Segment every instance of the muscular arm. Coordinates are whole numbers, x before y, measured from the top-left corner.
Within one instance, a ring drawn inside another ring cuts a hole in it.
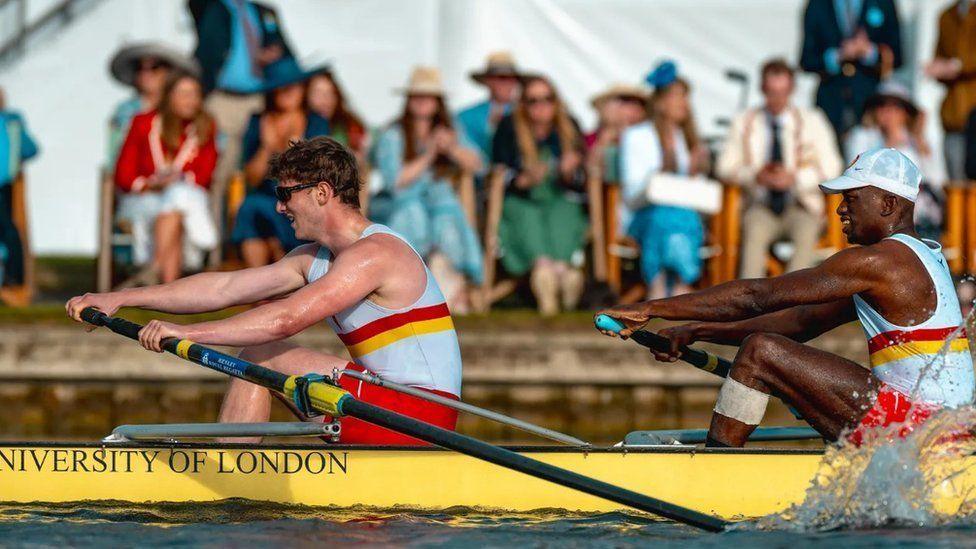
[[[730,322],[748,319],[796,306],[831,303],[871,289],[880,281],[890,267],[874,246],[846,249],[836,254],[817,267],[798,271],[774,278],[737,280],[690,294],[646,302],[640,305],[644,314],[651,318],[655,317],[673,320],[695,320],[715,322]]]
[[[837,327],[857,319],[852,300],[848,298],[824,304],[798,306],[748,319],[724,323],[709,322],[693,323],[687,326],[692,332],[695,340],[738,346],[748,336],[755,333],[766,333],[782,335],[799,342],[806,342]]]
[[[180,279],[170,283],[156,286],[129,289],[111,294],[100,294],[112,302],[117,307],[136,307],[169,313],[188,314],[214,311],[237,305],[254,303],[261,300],[281,296],[302,287],[305,283],[304,274],[306,264],[310,263],[317,249],[317,245],[305,245],[297,248],[279,261],[267,266],[228,272],[207,272]]]
[[[286,298],[263,305],[227,319],[188,325],[183,328],[184,337],[202,344],[237,346],[258,345],[287,338],[345,309],[370,295],[379,288],[390,268],[390,261],[376,243],[363,239],[337,257],[326,275],[313,283],[303,287]]]

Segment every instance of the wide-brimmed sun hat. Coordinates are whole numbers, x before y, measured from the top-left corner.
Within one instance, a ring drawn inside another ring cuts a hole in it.
[[[422,66],[418,66],[413,69],[409,78],[407,86],[402,88],[398,88],[397,91],[406,95],[423,95],[443,97],[446,93],[443,86],[440,70],[434,67]]]
[[[916,202],[922,177],[918,167],[904,154],[893,148],[877,148],[860,153],[840,177],[820,183],[821,190],[828,194],[842,193],[846,190],[872,186],[902,197],[912,202]]]
[[[625,83],[614,83],[605,90],[591,98],[591,105],[597,109],[607,100],[615,98],[634,98],[645,102],[650,96],[649,90],[645,87],[633,85]]]
[[[865,111],[873,110],[892,100],[899,105],[912,117],[917,116],[919,112],[918,108],[911,99],[911,94],[909,90],[905,85],[898,81],[889,79],[881,83],[877,88],[874,95],[868,98],[865,104]]]
[[[200,67],[196,60],[173,47],[157,42],[133,43],[125,46],[117,51],[110,61],[109,68],[111,74],[117,81],[133,87],[135,81],[136,65],[142,58],[152,58],[157,59],[176,69],[181,70],[199,78],[200,74]]]
[[[477,82],[483,84],[486,78],[495,76],[508,77],[514,77],[518,78],[520,74],[517,68],[513,57],[509,51],[497,51],[489,54],[486,60],[485,68],[479,71],[471,72],[470,77]]]

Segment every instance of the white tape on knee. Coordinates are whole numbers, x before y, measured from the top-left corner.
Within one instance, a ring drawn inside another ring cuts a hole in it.
[[[768,404],[769,395],[745,385],[728,376],[725,381],[720,391],[715,407],[714,412],[749,425],[758,425],[763,418]]]

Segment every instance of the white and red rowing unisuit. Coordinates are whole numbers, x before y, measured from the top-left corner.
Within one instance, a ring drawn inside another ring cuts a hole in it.
[[[426,287],[419,299],[408,307],[397,309],[383,307],[365,299],[326,320],[345,345],[355,363],[384,379],[394,382],[447,394],[456,398],[460,396],[462,364],[458,341],[451,316],[444,297],[435,279],[425,264]],[[311,283],[325,275],[331,263],[332,252],[320,246],[306,279]],[[365,229],[360,238],[383,234],[398,238],[409,246],[404,238],[383,225],[373,224]]]
[[[936,309],[924,321],[910,327],[892,324],[858,295],[853,296],[856,311],[868,340],[872,373],[882,382],[875,403],[847,438],[860,445],[869,429],[901,423],[896,435],[905,436],[942,407],[956,407],[972,403],[974,394],[974,378],[973,365],[957,295],[940,244],[930,240],[920,240],[904,234],[895,234],[888,238],[908,246],[921,261],[934,285],[937,299]]]

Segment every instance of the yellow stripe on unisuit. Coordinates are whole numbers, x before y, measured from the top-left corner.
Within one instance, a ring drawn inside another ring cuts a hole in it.
[[[402,326],[376,335],[357,344],[346,347],[353,358],[360,357],[414,335],[423,335],[452,330],[454,326],[451,317],[444,317],[435,319],[413,322]]]
[[[945,341],[915,341],[892,346],[876,351],[870,355],[870,361],[872,366],[878,366],[896,360],[923,355],[937,355],[946,345]],[[967,338],[958,338],[953,340],[948,346],[949,352],[968,351],[969,347]]]
[[[185,339],[179,341],[176,348],[176,353],[180,358],[188,359],[188,354],[190,347],[195,343],[191,341]]]

